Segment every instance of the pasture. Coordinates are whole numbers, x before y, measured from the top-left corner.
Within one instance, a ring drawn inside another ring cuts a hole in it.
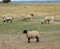
[[[29,5],[25,4],[20,4],[22,5],[18,4],[19,5],[15,4],[17,5],[13,4],[14,5],[10,4],[4,4],[0,3],[0,49],[60,49],[60,21],[59,23],[60,19],[60,3],[47,3],[33,4],[27,4]],[[40,32],[40,42],[38,43],[34,40],[36,39],[31,39],[31,43],[27,43],[27,40],[26,35],[25,35],[21,32],[25,29],[30,30],[36,30]],[[54,23],[46,24],[41,24],[39,20],[45,16],[47,15],[50,16],[54,16],[55,18],[55,22]],[[36,15],[37,16],[34,16],[32,21],[20,21],[21,18],[22,20],[21,14],[28,14],[33,11]],[[3,23],[2,20],[2,16],[6,14],[10,14],[9,13],[13,15],[14,17],[13,23]]]

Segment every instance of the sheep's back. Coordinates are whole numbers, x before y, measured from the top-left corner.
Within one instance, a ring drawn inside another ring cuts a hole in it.
[[[12,17],[6,17],[6,19],[12,19]]]
[[[39,32],[37,31],[28,31],[27,36],[28,37],[33,37],[33,38],[37,36],[39,36]]]

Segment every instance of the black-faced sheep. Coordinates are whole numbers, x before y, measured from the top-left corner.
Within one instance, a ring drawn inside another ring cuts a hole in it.
[[[12,15],[4,15],[3,18],[3,22],[7,22],[8,24],[9,20],[11,24],[12,23],[13,17]]]
[[[23,30],[23,33],[25,33],[28,39],[28,43],[30,43],[30,38],[36,38],[36,41],[39,42],[39,32],[37,31],[31,31]]]

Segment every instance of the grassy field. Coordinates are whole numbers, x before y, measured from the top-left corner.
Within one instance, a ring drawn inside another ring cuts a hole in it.
[[[31,21],[20,21],[21,17],[20,14],[28,14],[32,11],[36,13],[35,14],[39,15],[38,16],[33,17],[38,19],[36,20],[38,20],[43,17],[47,15],[51,15],[55,17],[55,20],[60,20],[60,3],[50,3],[46,4],[48,3],[38,4],[33,4],[25,5],[27,4],[22,5],[18,5],[4,4],[0,3],[0,49],[60,49],[60,22],[56,22],[49,24],[41,24],[40,21],[33,21],[35,20]],[[29,31],[36,30],[40,32],[40,42],[39,43],[35,42],[35,39],[31,39],[31,43],[28,44],[27,41],[26,35],[22,34],[22,32],[24,29],[31,30]],[[14,15],[14,18],[13,23],[4,23],[2,22],[2,18],[1,18],[3,15],[7,14],[10,13]]]

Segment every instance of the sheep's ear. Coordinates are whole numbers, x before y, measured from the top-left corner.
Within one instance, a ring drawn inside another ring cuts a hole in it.
[[[27,30],[22,30],[24,31],[22,32],[27,34]]]

